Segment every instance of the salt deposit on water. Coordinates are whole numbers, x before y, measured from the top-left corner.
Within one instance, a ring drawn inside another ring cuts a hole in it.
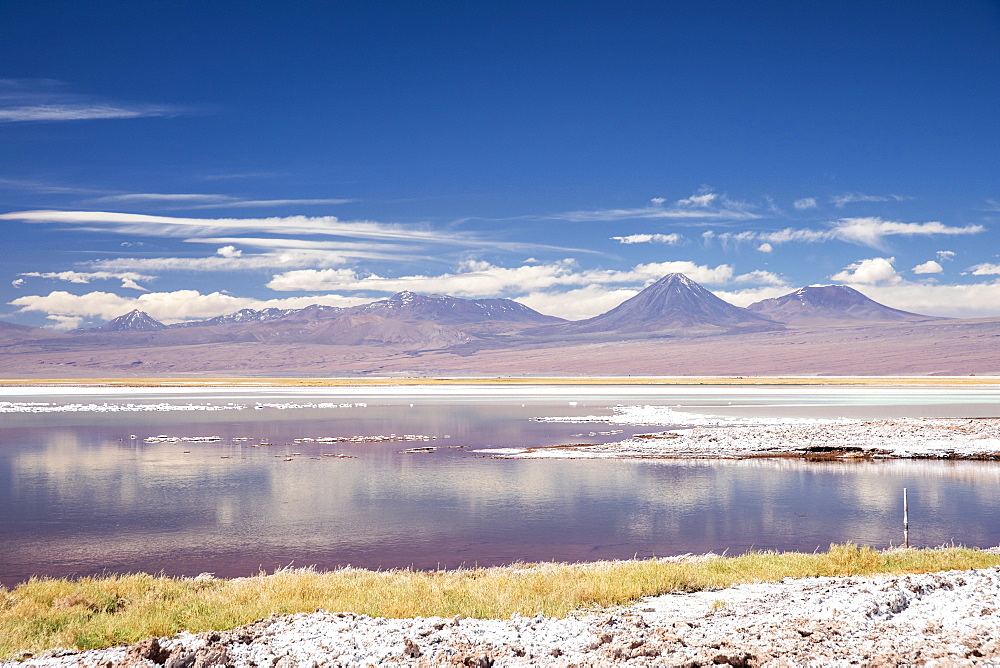
[[[616,443],[566,447],[489,449],[480,451],[506,458],[575,458],[598,457],[677,458],[736,458],[770,456],[808,456],[1000,459],[1000,418],[904,418],[875,420],[735,417],[689,413],[662,406],[616,406],[612,416],[556,417],[534,418],[541,421],[624,424],[673,427],[662,432],[639,435]]]
[[[190,634],[144,641],[133,646],[29,659],[19,666],[175,665],[290,666],[460,665],[493,666],[698,665],[768,666],[878,664],[971,665],[1000,660],[1000,568],[895,576],[790,579],[777,583],[739,585],[725,590],[656,596],[626,608],[597,612],[581,612],[564,619],[522,616],[501,620],[423,618],[389,619],[331,612],[276,616],[232,631]]]

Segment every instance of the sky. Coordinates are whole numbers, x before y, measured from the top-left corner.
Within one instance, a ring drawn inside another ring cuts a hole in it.
[[[1000,4],[994,0],[846,2],[459,2],[67,1],[1,0],[0,5],[0,320],[61,330],[97,325],[137,307],[165,323],[213,317],[246,308],[356,305],[404,290],[469,298],[510,297],[547,314],[579,320],[606,311],[667,273],[681,272],[740,307],[814,284],[846,284],[889,306],[935,316],[1000,317]]]

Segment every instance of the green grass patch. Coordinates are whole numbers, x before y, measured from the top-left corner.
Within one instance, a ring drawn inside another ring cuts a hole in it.
[[[170,636],[180,631],[226,630],[275,614],[328,610],[391,617],[437,616],[446,617],[508,618],[513,613],[562,617],[575,610],[628,604],[642,597],[667,593],[717,589],[741,583],[775,581],[788,577],[861,575],[880,573],[913,573],[1000,566],[1000,554],[959,547],[919,550],[879,551],[846,543],[815,554],[756,552],[736,557],[674,561],[652,559],[576,564],[519,564],[503,567],[426,572],[409,570],[377,571],[349,569],[321,572],[311,569],[291,569],[233,580],[164,577],[142,574],[65,579],[34,578],[10,590],[0,588],[0,659],[60,647],[87,649],[135,642],[148,636]]]

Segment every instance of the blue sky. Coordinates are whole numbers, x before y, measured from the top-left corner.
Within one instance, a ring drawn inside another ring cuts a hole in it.
[[[579,319],[607,310],[666,272],[681,271],[740,306],[811,284],[847,283],[892,306],[936,315],[1000,316],[1000,7],[996,2],[440,2],[111,2],[6,0],[0,4],[0,220],[4,242],[0,319],[61,329],[97,324],[137,307],[166,322],[209,317],[248,307],[357,304],[407,289],[467,297],[511,297],[544,312]]]

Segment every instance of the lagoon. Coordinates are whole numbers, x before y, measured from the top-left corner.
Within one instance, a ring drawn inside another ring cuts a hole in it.
[[[139,571],[234,577],[290,565],[437,568],[548,560],[579,561],[757,549],[809,550],[848,540],[880,547],[902,543],[901,489],[909,489],[911,544],[928,546],[951,542],[980,547],[1000,545],[1000,462],[906,461],[807,462],[791,459],[707,460],[503,460],[474,452],[489,447],[609,442],[648,430],[645,426],[537,422],[536,417],[610,414],[616,405],[665,405],[692,412],[750,417],[995,417],[1000,415],[1000,389],[731,386],[455,386],[357,388],[0,388],[0,451],[0,582],[9,587],[33,575],[57,576]],[[215,436],[213,441],[171,440]]]

